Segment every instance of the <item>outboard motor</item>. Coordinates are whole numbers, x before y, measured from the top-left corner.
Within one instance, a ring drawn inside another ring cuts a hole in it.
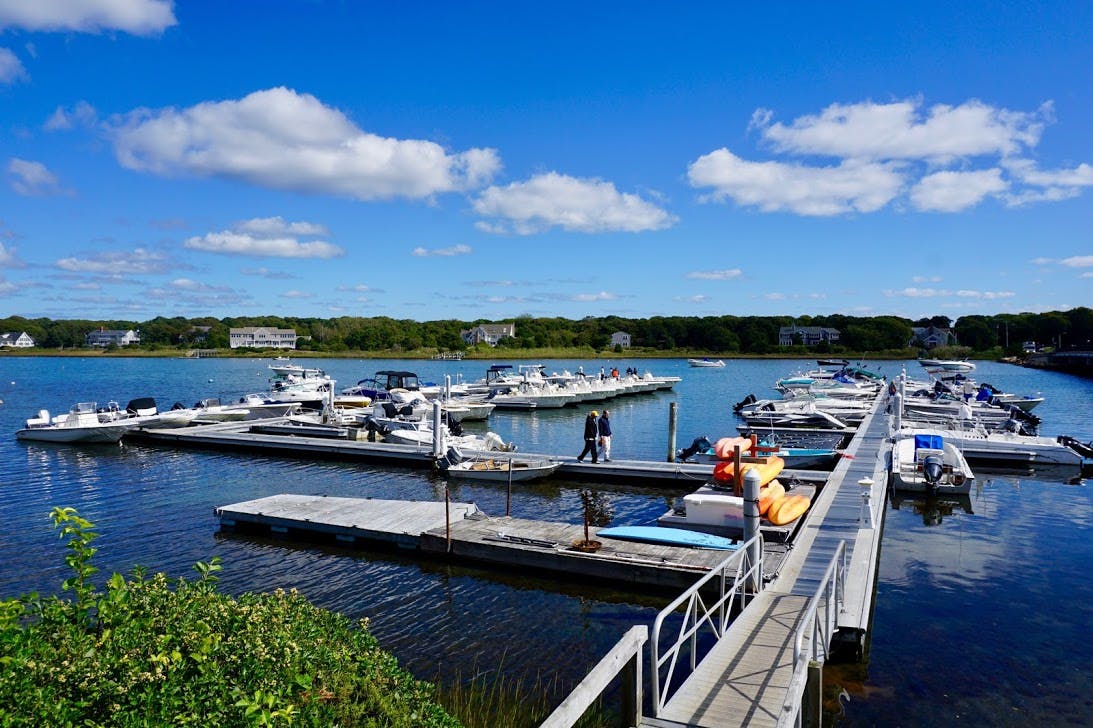
[[[713,446],[706,436],[701,436],[694,439],[688,447],[681,450],[677,453],[678,460],[685,461],[699,452],[708,449]]]
[[[758,400],[754,394],[749,394],[741,401],[737,403],[733,406],[733,412],[738,413],[745,407],[756,402]]]
[[[941,480],[944,472],[944,465],[942,455],[932,454],[926,456],[923,460],[923,476],[928,485],[935,488]]]

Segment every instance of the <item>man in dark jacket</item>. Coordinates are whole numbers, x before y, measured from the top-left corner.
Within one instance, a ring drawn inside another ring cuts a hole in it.
[[[584,448],[577,458],[577,462],[583,462],[583,458],[590,453],[592,459],[592,463],[596,464],[598,460],[597,449],[598,428],[597,417],[597,412],[593,409],[586,418],[584,428]]]
[[[600,417],[598,421],[598,429],[600,452],[604,462],[610,462],[612,431],[609,419],[609,412],[605,409]]]

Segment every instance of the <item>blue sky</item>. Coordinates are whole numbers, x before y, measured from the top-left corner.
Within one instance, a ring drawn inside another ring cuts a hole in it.
[[[164,2],[160,0],[0,0],[0,314],[34,317],[144,320],[157,316],[388,316],[410,319],[689,315],[961,315],[1054,310],[1093,305],[1093,3],[916,3],[897,8],[877,3],[782,3],[768,9],[725,3],[568,3]]]

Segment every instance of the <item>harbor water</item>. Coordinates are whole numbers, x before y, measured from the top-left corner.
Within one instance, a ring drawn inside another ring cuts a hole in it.
[[[98,525],[100,577],[137,566],[190,578],[194,562],[222,558],[221,587],[232,593],[295,587],[317,604],[355,618],[367,617],[379,641],[419,678],[444,682],[493,675],[534,687],[554,678],[558,693],[569,691],[633,624],[649,624],[671,597],[546,576],[455,566],[398,553],[319,546],[220,534],[213,508],[282,492],[432,501],[444,499],[445,481],[431,472],[367,464],[133,445],[79,446],[19,442],[13,433],[42,408],[59,415],[77,401],[125,402],[140,396],[154,396],[162,409],[211,397],[231,400],[266,387],[269,359],[0,358],[0,453],[6,474],[0,481],[0,599],[34,591],[54,594],[65,577],[64,550],[47,517],[53,506],[70,506]],[[887,504],[873,627],[864,664],[827,669],[833,711],[841,703],[841,725],[1088,725],[1093,719],[1093,671],[1084,640],[1093,616],[1093,498],[1075,472],[1026,473],[977,471],[977,486],[966,500],[948,502],[896,499]],[[589,409],[610,409],[614,432],[613,459],[666,459],[669,405],[678,403],[678,448],[696,438],[736,434],[732,405],[751,393],[772,397],[775,379],[816,366],[812,360],[728,360],[724,368],[689,368],[685,360],[620,360],[612,361],[546,361],[548,371],[630,367],[683,378],[673,391],[623,397],[589,406],[532,412],[494,412],[486,424],[469,423],[467,431],[492,430],[525,451],[575,456],[581,449],[583,418]],[[973,377],[1018,394],[1041,394],[1041,434],[1093,439],[1093,382],[1075,376],[980,361]],[[312,360],[300,358],[296,363],[322,367],[344,387],[383,369],[415,370],[423,380],[480,379],[491,361]],[[515,517],[581,523],[581,483],[552,479],[514,487],[510,513]],[[671,503],[702,483],[674,487],[592,486],[609,496],[615,525],[652,525]],[[452,483],[452,500],[473,502],[490,515],[505,514],[505,487]],[[887,376],[922,374],[916,362],[881,361],[869,366]]]

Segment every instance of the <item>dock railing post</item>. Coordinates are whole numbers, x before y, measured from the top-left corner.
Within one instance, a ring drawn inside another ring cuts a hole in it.
[[[743,495],[744,527],[743,539],[748,545],[748,586],[754,595],[761,589],[762,574],[757,573],[762,545],[757,537],[760,531],[759,493],[761,485],[761,477],[756,468],[749,468],[744,475]]]
[[[448,483],[445,481],[445,519],[446,541],[446,553],[451,553],[451,530],[450,507],[450,489]]]
[[[446,401],[451,399],[451,377],[450,373],[445,375],[445,380],[444,397]]]
[[[678,410],[676,401],[669,403],[668,447],[667,462],[674,462],[675,460],[677,421],[677,412]]]

